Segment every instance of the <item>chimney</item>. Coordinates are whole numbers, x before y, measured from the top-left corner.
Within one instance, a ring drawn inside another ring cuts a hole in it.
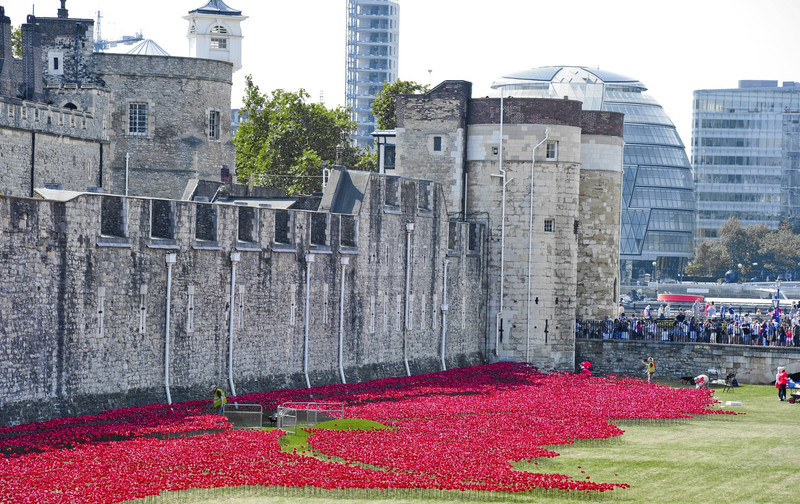
[[[36,18],[32,15],[27,15],[27,22],[21,26],[22,34],[23,58],[23,80],[21,92],[23,99],[34,101],[43,101],[42,62],[42,52],[40,28],[36,22]]]
[[[66,0],[61,0],[61,7],[62,8],[58,9],[57,16],[59,18],[68,18],[68,11],[65,7],[65,4]]]

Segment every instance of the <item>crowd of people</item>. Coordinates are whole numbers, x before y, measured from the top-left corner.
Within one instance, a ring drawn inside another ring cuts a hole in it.
[[[576,321],[576,338],[628,339],[658,341],[702,342],[713,343],[770,346],[787,346],[800,347],[800,307],[793,302],[790,309],[775,308],[763,313],[758,309],[742,313],[731,306],[716,306],[714,302],[702,302],[697,299],[691,307],[674,310],[669,303],[660,304],[654,312],[648,304],[638,317],[636,313],[627,314],[621,303],[617,319],[608,318],[602,321]]]

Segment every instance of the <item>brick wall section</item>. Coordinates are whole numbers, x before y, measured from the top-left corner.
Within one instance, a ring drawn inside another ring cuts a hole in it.
[[[385,177],[372,175],[355,216],[358,222],[357,247],[340,248],[340,215],[328,214],[328,245],[310,245],[312,211],[290,211],[291,244],[273,244],[275,209],[258,209],[257,241],[250,243],[237,242],[238,206],[217,205],[217,241],[206,242],[195,240],[196,203],[172,201],[175,234],[172,240],[150,240],[150,199],[128,199],[125,237],[100,236],[102,195],[85,194],[65,203],[0,196],[1,236],[0,275],[9,280],[2,285],[0,343],[0,424],[5,424],[165,401],[164,371],[167,253],[178,254],[171,273],[170,389],[173,401],[207,398],[213,384],[227,387],[231,269],[230,252],[239,251],[234,292],[234,380],[238,394],[289,386],[302,387],[306,270],[310,266],[308,375],[312,385],[338,382],[339,301],[342,267],[345,273],[343,365],[348,382],[405,374],[404,355],[413,374],[440,370],[444,260],[449,260],[446,366],[482,363],[482,332],[474,330],[483,321],[484,269],[482,256],[468,256],[465,251],[447,251],[447,217],[440,186],[433,185],[433,207],[422,212],[416,207],[417,181],[402,179],[400,210],[384,208]],[[406,264],[407,223],[415,224],[411,236],[411,263]],[[409,271],[409,297],[405,297],[406,267]],[[406,325],[406,302],[410,316]]]
[[[582,111],[581,126],[584,135],[598,135],[623,137],[623,126],[624,114],[615,112],[597,111]]]
[[[652,355],[657,365],[655,379],[677,380],[685,376],[693,377],[702,374],[708,374],[709,369],[718,369],[722,378],[728,373],[735,373],[739,382],[745,384],[767,384],[774,383],[777,367],[784,366],[790,374],[800,372],[800,350],[782,347],[759,347],[694,343],[652,342],[612,340],[595,340],[577,339],[576,344],[576,362],[587,361],[592,362],[592,372],[600,375],[615,374],[645,377],[644,366],[641,361]]]
[[[526,98],[522,99],[504,98],[503,103],[504,124],[543,124],[581,127],[581,102],[569,100],[561,100]],[[500,112],[500,98],[481,98],[470,100],[468,124],[499,124]]]

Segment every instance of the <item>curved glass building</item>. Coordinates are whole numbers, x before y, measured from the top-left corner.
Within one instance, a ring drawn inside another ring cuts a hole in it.
[[[624,165],[620,249],[621,278],[623,282],[642,279],[648,274],[656,274],[659,279],[678,278],[693,252],[693,238],[695,227],[695,203],[692,170],[682,142],[675,127],[658,102],[644,93],[647,89],[641,81],[613,73],[585,67],[548,66],[505,75],[492,84],[492,88],[506,96],[582,100],[584,110],[598,110],[624,113]]]

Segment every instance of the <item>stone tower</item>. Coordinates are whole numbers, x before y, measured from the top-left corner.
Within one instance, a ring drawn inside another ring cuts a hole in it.
[[[451,221],[484,222],[487,230],[488,296],[487,348],[495,358],[530,362],[543,369],[574,370],[574,325],[576,318],[614,316],[618,295],[619,223],[623,150],[623,114],[582,110],[580,101],[524,98],[471,98],[471,84],[463,81],[446,81],[425,94],[397,97],[396,175],[426,178],[441,183]]]
[[[200,58],[231,62],[234,66],[234,72],[242,67],[241,55],[242,35],[240,23],[248,18],[239,11],[228,6],[221,0],[209,0],[207,4],[191,11],[184,17],[189,23],[188,33],[190,56]]]

